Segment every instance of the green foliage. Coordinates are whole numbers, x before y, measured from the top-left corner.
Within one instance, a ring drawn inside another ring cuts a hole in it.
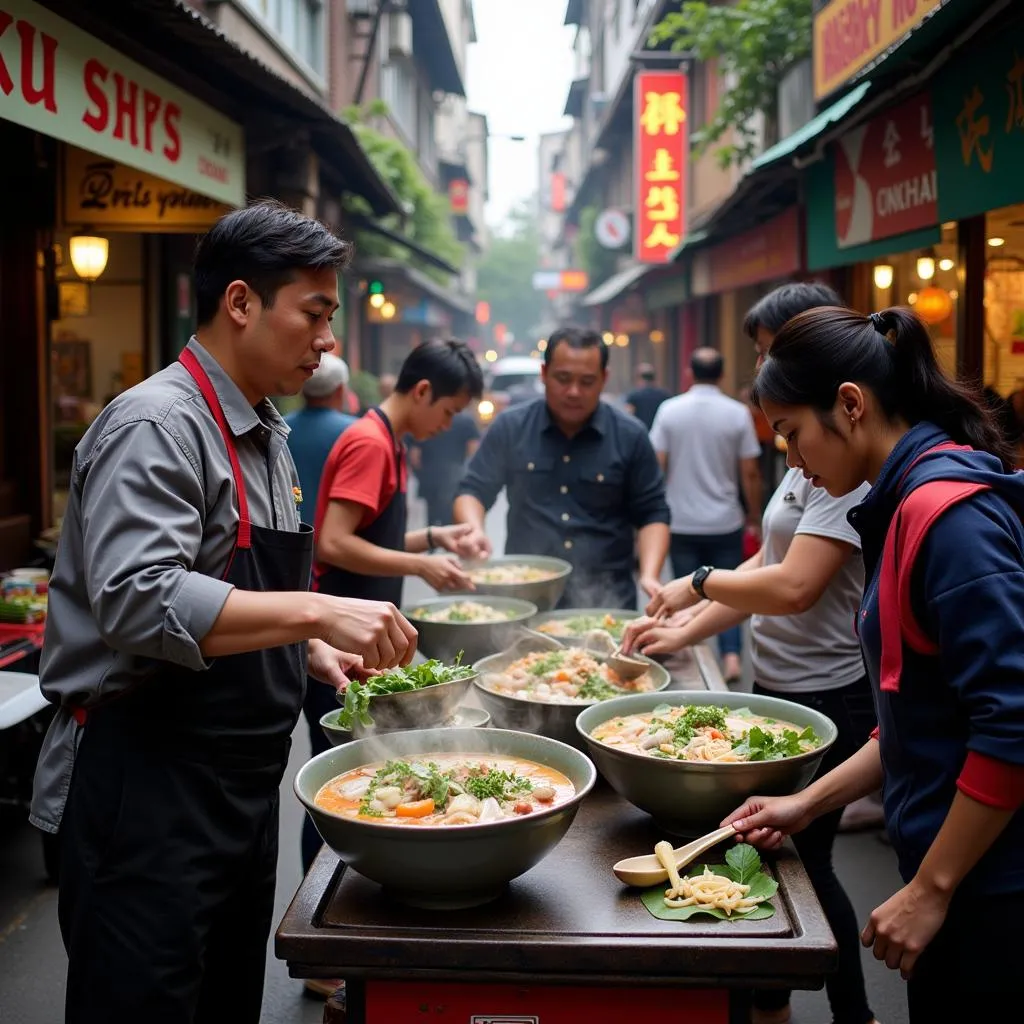
[[[488,249],[477,267],[477,298],[490,303],[490,325],[503,322],[517,339],[531,339],[531,333],[542,316],[544,301],[543,293],[533,290],[532,275],[539,267],[540,239],[534,201],[529,200],[510,212],[506,222],[493,236]]]
[[[600,212],[597,206],[589,206],[580,211],[579,228],[575,244],[576,258],[579,267],[588,273],[591,288],[595,287],[611,276],[615,271],[617,263],[617,251],[605,249],[597,240],[595,229],[596,220]]]
[[[733,87],[721,89],[719,107],[707,126],[693,136],[699,153],[720,140],[732,128],[736,141],[716,148],[716,157],[723,168],[756,155],[756,137],[750,121],[759,112],[765,113],[770,140],[777,124],[777,88],[788,69],[810,55],[812,40],[812,0],[740,0],[733,6],[710,4],[701,0],[687,0],[680,11],[669,14],[652,30],[650,45],[670,44],[673,51],[690,52],[700,61],[718,60],[718,72],[722,77],[735,76]]]
[[[404,225],[396,215],[380,218],[380,223],[393,230],[401,232],[424,248],[436,254],[455,266],[460,266],[463,258],[463,249],[457,238],[452,224],[447,197],[434,191],[423,174],[414,155],[401,142],[374,129],[367,121],[388,111],[381,101],[375,101],[364,109],[350,107],[343,114],[374,167],[410,211]],[[357,229],[355,241],[358,255],[365,257],[381,257],[397,259],[410,265],[417,264],[417,258],[408,250],[374,233]],[[350,212],[372,217],[370,207],[360,196],[346,196],[345,205]],[[440,269],[429,266],[417,266],[442,284],[447,284],[450,276]]]

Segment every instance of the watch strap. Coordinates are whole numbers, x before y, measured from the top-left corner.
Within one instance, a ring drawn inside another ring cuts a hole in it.
[[[714,569],[712,566],[702,566],[694,572],[691,583],[694,590],[702,599],[709,600],[705,592],[704,587],[705,582]]]

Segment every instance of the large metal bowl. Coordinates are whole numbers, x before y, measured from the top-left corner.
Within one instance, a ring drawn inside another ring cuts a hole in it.
[[[418,631],[418,648],[426,657],[451,662],[462,652],[464,663],[472,663],[509,646],[531,618],[537,614],[537,606],[531,602],[510,597],[482,596],[474,594],[426,600],[401,610]],[[496,609],[509,616],[500,622],[486,623],[437,622],[424,619],[421,613],[439,610],[465,601],[473,601]]]
[[[351,868],[379,883],[405,903],[432,908],[451,909],[479,905],[500,896],[507,884],[539,862],[557,845],[572,823],[581,801],[593,786],[597,775],[591,761],[578,750],[545,737],[495,729],[434,729],[393,734],[384,740],[362,739],[328,750],[306,763],[298,773],[293,786],[325,842]],[[545,811],[491,823],[453,827],[400,826],[345,817],[320,810],[313,801],[321,786],[344,772],[382,760],[443,752],[477,755],[496,754],[518,756],[558,770],[571,779],[576,791],[572,800]]]
[[[576,609],[563,609],[540,612],[531,619],[528,625],[531,631],[559,640],[562,644],[570,646],[583,646],[588,634],[570,635],[558,635],[546,633],[538,627],[549,622],[562,622],[582,617],[592,617],[600,619],[609,614],[620,620],[631,620],[641,617],[642,613],[637,611],[612,608],[578,608]]]
[[[443,726],[452,719],[476,676],[475,672],[462,678],[419,689],[379,695],[370,697],[368,712],[373,720],[373,725],[364,726],[357,719],[353,724],[353,735],[360,737],[406,730],[430,728]],[[344,702],[344,696],[339,693],[339,701]]]
[[[586,749],[576,729],[576,721],[580,711],[589,705],[585,701],[563,704],[548,703],[498,693],[488,687],[485,677],[490,673],[499,673],[519,659],[537,651],[564,649],[562,645],[552,638],[539,635],[524,638],[505,651],[475,663],[474,687],[480,703],[491,715],[495,727],[536,733],[574,746],[582,750]],[[672,677],[665,668],[646,658],[640,659],[649,662],[648,670],[656,687],[654,693],[666,689]],[[602,661],[603,657],[595,653],[595,660]]]
[[[513,565],[524,565],[556,573],[551,578],[538,581],[522,583],[476,583],[474,594],[498,597],[509,597],[531,602],[541,611],[553,608],[561,598],[573,569],[570,563],[561,559],[545,556],[508,554],[465,564],[466,570]]]
[[[450,728],[484,728],[490,725],[491,716],[486,710],[469,705],[463,705],[456,709],[454,716],[441,727]],[[339,709],[325,713],[320,719],[320,728],[330,743],[335,746],[351,742],[356,738],[351,730],[345,729],[338,723]]]
[[[660,828],[679,836],[701,835],[718,826],[722,819],[752,795],[787,795],[803,789],[813,778],[826,751],[836,739],[836,725],[825,716],[805,706],[779,698],[745,693],[695,691],[672,691],[668,693],[628,695],[587,708],[577,718],[576,727],[600,773],[622,797],[653,816]],[[717,705],[733,709],[748,707],[753,713],[783,720],[802,727],[810,725],[823,743],[814,751],[775,761],[725,763],[684,762],[628,752],[593,739],[591,733],[599,725],[613,718],[649,712],[659,705]]]

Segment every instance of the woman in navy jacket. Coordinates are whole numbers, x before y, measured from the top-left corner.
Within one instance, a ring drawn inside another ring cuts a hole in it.
[[[873,489],[849,517],[862,539],[866,588],[857,623],[880,726],[854,756],[798,794],[782,797],[752,797],[728,818],[747,841],[771,849],[819,815],[883,786],[887,824],[905,886],[872,913],[861,938],[877,957],[907,978],[911,1023],[946,1019],[956,994],[1016,990],[1024,929],[1024,649],[1024,482],[981,396],[947,378],[938,367],[926,329],[909,310],[891,309],[869,316],[829,307],[796,316],[778,333],[754,384],[753,397],[788,445],[788,464],[837,497],[868,481]]]

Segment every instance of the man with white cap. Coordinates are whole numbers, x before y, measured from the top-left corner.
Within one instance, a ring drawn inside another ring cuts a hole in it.
[[[287,441],[299,475],[301,513],[304,521],[312,523],[317,505],[317,497],[320,480],[327,457],[339,435],[357,419],[346,413],[346,389],[349,379],[349,368],[344,360],[330,353],[323,353],[318,368],[301,388],[306,407],[287,416],[286,421],[291,431]]]

